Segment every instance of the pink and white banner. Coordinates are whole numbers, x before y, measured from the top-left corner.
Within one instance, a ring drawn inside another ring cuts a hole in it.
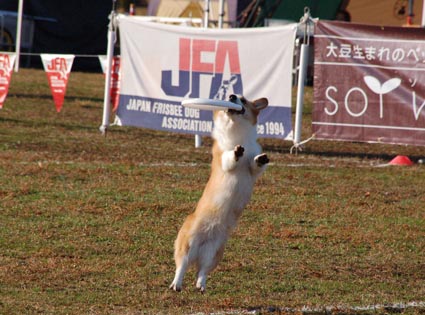
[[[230,94],[241,94],[250,99],[268,97],[270,106],[259,116],[258,131],[259,137],[269,137],[288,138],[292,136],[291,115],[292,65],[296,25],[254,29],[203,29],[141,21],[136,17],[120,16],[119,21],[121,52],[121,81],[119,105],[117,112],[117,121],[123,125],[130,125],[162,130],[198,134],[209,135],[212,129],[212,112],[194,109],[182,108],[181,103],[182,99],[193,98],[228,99]]]
[[[11,78],[14,64],[16,58],[16,54],[2,53],[0,53],[0,109],[3,108],[3,105],[7,96]]]
[[[60,54],[62,55],[52,54],[40,54],[43,64],[45,72],[46,71],[50,87],[57,112],[60,112],[63,104],[67,86],[68,81],[74,58],[74,55],[68,55]]]

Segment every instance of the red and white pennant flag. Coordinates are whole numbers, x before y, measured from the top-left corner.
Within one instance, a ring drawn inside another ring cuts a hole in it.
[[[119,100],[120,84],[120,79],[121,75],[120,70],[120,56],[114,56],[112,60],[111,75],[111,84],[110,91],[111,101],[113,108],[114,113],[117,109]],[[107,67],[107,56],[105,55],[99,55],[98,58],[100,62],[103,73],[106,75]]]
[[[16,58],[16,54],[2,53],[0,53],[0,109],[1,109],[8,93],[13,67]]]
[[[43,64],[44,70],[46,71],[50,87],[55,104],[57,112],[60,112],[63,104],[65,95],[70,72],[72,67],[73,62],[75,55],[53,54],[40,54]]]

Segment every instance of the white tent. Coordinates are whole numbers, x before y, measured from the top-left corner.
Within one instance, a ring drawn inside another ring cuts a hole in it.
[[[220,19],[230,23],[235,22],[238,2],[237,0],[193,0],[149,0],[148,15],[166,17],[205,18],[205,9],[208,5],[208,17],[209,21],[220,21]],[[222,4],[226,1],[224,8]]]

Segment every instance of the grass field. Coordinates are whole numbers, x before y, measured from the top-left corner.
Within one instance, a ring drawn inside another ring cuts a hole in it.
[[[203,148],[195,149],[193,137],[133,128],[113,127],[105,139],[98,131],[102,115],[103,78],[101,74],[71,73],[66,99],[61,113],[56,113],[44,71],[23,69],[13,75],[9,94],[0,116],[0,314],[182,314],[255,311],[264,314],[284,312],[301,313],[304,306],[318,310],[333,306],[350,313],[350,307],[425,301],[425,166],[417,164],[411,167],[376,167],[398,154],[407,155],[414,161],[425,156],[425,148],[371,144],[311,141],[299,155],[289,155],[291,143],[277,140],[260,140],[272,163],[257,184],[253,197],[227,247],[223,261],[209,279],[207,293],[202,295],[195,291],[193,271],[186,276],[184,291],[179,294],[168,290],[174,271],[172,248],[177,231],[185,216],[193,210],[209,175],[211,140],[206,138]],[[311,89],[307,89],[303,136],[310,135]],[[401,312],[412,314],[425,313],[424,308],[411,308]],[[360,313],[390,313],[390,308]]]

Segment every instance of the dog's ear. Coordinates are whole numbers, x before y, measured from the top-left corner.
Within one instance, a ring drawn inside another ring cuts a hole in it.
[[[258,111],[259,111],[267,107],[268,105],[268,99],[266,98],[262,98],[258,99],[253,102],[254,108]]]

